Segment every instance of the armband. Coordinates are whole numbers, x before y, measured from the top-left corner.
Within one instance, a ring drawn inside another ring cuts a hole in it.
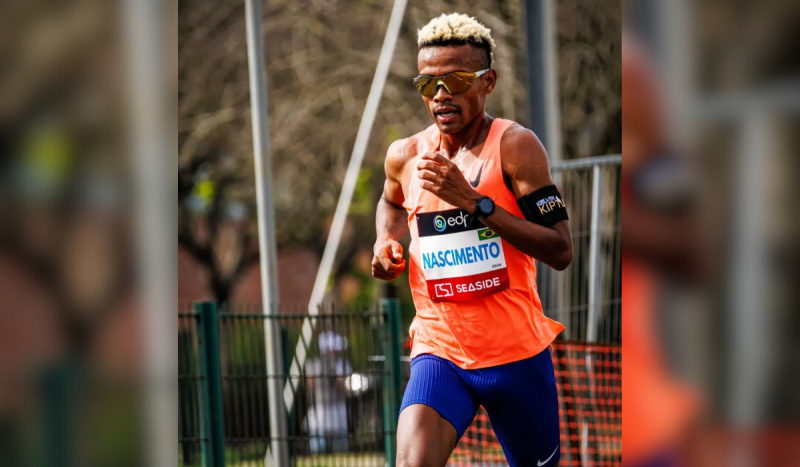
[[[539,189],[518,199],[517,203],[526,220],[539,225],[549,227],[560,221],[569,219],[567,212],[566,206],[558,190],[555,185],[551,185]]]

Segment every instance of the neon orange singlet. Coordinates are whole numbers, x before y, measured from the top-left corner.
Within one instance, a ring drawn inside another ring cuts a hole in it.
[[[691,389],[671,373],[662,349],[657,325],[659,282],[656,270],[630,253],[622,252],[622,310],[621,331],[624,344],[622,354],[622,369],[625,376],[622,380],[622,392],[624,400],[622,411],[623,455],[626,465],[635,465],[661,455],[675,444],[689,427],[699,407],[699,398]],[[632,202],[626,177],[622,182],[623,225],[625,222],[625,208]]]
[[[409,274],[416,315],[410,327],[413,357],[422,354],[432,354],[451,361],[463,369],[475,369],[501,365],[534,356],[544,350],[564,328],[562,324],[548,318],[543,313],[536,285],[535,261],[506,242],[476,219],[469,223],[468,213],[449,204],[421,188],[415,162],[404,205],[409,215],[408,220],[411,237]],[[494,199],[495,204],[517,217],[524,218],[514,196],[504,183],[501,164],[500,143],[503,132],[515,122],[496,118],[492,124],[481,154],[483,165],[475,164],[465,176],[474,181],[481,175],[476,191]],[[417,150],[417,159],[424,153],[440,148],[440,132],[433,124],[420,135]]]

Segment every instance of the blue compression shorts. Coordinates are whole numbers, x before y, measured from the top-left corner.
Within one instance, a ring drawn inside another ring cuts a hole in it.
[[[511,467],[545,466],[550,467],[557,465],[560,457],[560,438],[558,408],[558,399],[550,351],[549,347],[536,356],[516,362],[478,370],[463,370],[450,361],[425,353],[414,358],[411,364],[411,376],[405,392],[400,411],[411,405],[423,404],[431,407],[456,428],[459,440],[473,421],[479,406],[483,406],[488,413],[492,427]]]

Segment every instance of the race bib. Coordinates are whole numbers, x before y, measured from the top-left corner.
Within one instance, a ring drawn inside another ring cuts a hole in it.
[[[433,301],[460,302],[474,300],[509,288],[509,282],[502,242],[498,234],[488,228],[477,218],[471,219],[469,212],[459,209],[418,214],[416,218],[418,228],[421,263],[429,295]]]

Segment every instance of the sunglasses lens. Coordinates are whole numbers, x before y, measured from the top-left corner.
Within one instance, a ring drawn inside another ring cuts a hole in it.
[[[436,90],[439,85],[443,85],[450,94],[458,94],[468,90],[472,83],[472,73],[455,72],[440,78],[434,78],[426,76],[421,76],[415,79],[414,83],[421,95],[431,98],[436,94]]]
[[[431,79],[425,84],[424,88],[420,89],[421,94],[426,97],[430,97],[434,96],[436,92],[436,88],[437,80]]]
[[[415,86],[421,95],[428,97],[432,96],[434,94],[433,90],[434,86],[433,85],[434,81],[429,77],[423,76],[415,78],[414,82]]]
[[[470,88],[471,82],[468,75],[460,73],[452,73],[443,80],[446,87],[451,94],[456,94],[464,92]]]

